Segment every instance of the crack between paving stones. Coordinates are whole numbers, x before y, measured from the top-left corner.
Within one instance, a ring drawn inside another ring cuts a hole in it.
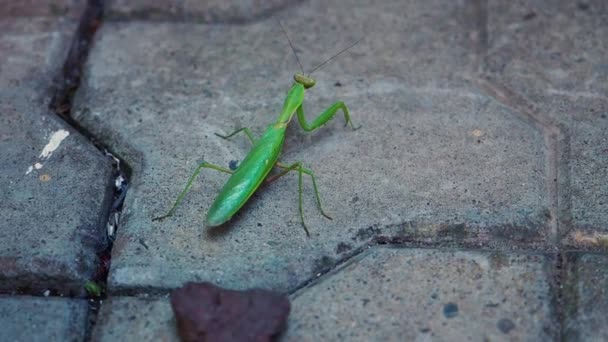
[[[111,259],[111,251],[115,235],[118,228],[123,202],[126,195],[131,174],[131,168],[119,157],[114,154],[105,146],[89,131],[71,117],[73,98],[80,84],[84,66],[88,58],[96,32],[103,22],[104,6],[104,0],[88,0],[73,38],[58,81],[53,90],[53,97],[49,104],[49,109],[70,126],[81,134],[106,157],[110,158],[114,170],[113,175],[112,198],[105,222],[106,223],[107,245],[105,249],[98,253],[100,263],[92,281],[99,285],[104,292],[98,297],[90,295],[89,300],[89,309],[87,317],[87,324],[85,330],[85,341],[91,340],[93,331],[102,302],[105,297],[105,290]]]
[[[571,225],[571,197],[563,198],[569,186],[568,158],[569,154],[569,135],[567,130],[564,126],[552,121],[549,116],[542,112],[531,102],[502,84],[491,76],[482,74],[474,81],[480,88],[497,101],[511,108],[525,120],[541,130],[544,139],[545,163],[547,170],[545,182],[549,199],[549,242],[554,251],[553,255],[555,259],[551,282],[553,289],[554,314],[559,327],[558,340],[563,340],[565,331],[564,296],[563,283],[566,279],[564,258],[567,251],[562,249],[562,235],[559,231]]]
[[[566,253],[558,252],[556,255],[554,281],[554,291],[555,295],[553,297],[556,319],[559,325],[558,340],[563,342],[565,335],[565,327],[566,325],[564,308],[566,304],[564,301],[564,293],[565,291],[563,281],[567,280],[567,269]]]

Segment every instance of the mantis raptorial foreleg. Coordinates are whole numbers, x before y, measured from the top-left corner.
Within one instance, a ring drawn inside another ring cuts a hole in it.
[[[305,131],[309,132],[315,130],[323,125],[329,121],[334,117],[338,110],[342,110],[344,114],[345,122],[346,120],[345,126],[350,125],[353,130],[359,129],[360,127],[355,128],[350,117],[349,111],[346,105],[342,101],[338,101],[332,105],[326,110],[313,120],[310,124],[307,122],[304,114],[303,105],[300,105],[297,109],[297,117],[300,125]]]
[[[164,215],[159,217],[153,218],[153,222],[159,220],[172,216],[174,213],[176,208],[183,199],[188,192],[192,186],[193,182],[203,168],[207,168],[231,174],[235,173],[232,170],[215,165],[205,162],[201,162],[198,166],[194,172],[189,179],[183,191],[179,195],[176,201],[171,208],[168,213]]]
[[[227,139],[237,134],[242,131],[244,132],[252,143],[254,146],[255,144],[255,140],[251,131],[249,128],[244,127],[244,128],[237,129],[237,130],[230,134],[226,135],[225,136],[218,133],[215,133],[215,135],[224,139]]]
[[[311,236],[304,221],[303,210],[303,196],[302,198],[303,190],[303,174],[307,174],[311,177],[314,191],[318,207],[322,215],[331,220],[332,218],[323,211],[314,173],[312,170],[304,168],[302,165],[302,162],[297,162],[289,166],[286,166],[279,163],[274,164],[277,167],[283,169],[281,172],[266,179],[266,183],[271,183],[291,171],[298,171],[299,177],[299,210],[301,218],[302,224],[307,235],[307,236]]]

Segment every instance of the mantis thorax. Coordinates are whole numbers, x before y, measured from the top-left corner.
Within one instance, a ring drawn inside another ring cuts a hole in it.
[[[305,75],[302,73],[296,73],[294,76],[294,80],[298,83],[303,85],[305,89],[311,88],[315,85],[316,81],[310,77]]]

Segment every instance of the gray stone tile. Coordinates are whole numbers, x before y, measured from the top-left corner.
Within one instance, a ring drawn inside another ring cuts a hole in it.
[[[418,340],[457,341],[474,340],[548,341],[558,338],[559,326],[552,308],[551,275],[552,261],[540,255],[469,251],[440,251],[436,250],[373,248],[339,269],[325,276],[316,283],[297,292],[292,299],[292,312],[284,341],[411,341]]]
[[[604,255],[582,254],[574,253],[568,255],[567,275],[564,288],[565,309],[564,339],[568,341],[604,341],[608,339],[608,256]]]
[[[56,17],[63,17],[78,18],[78,17],[84,9],[86,2],[85,0],[22,0],[18,1],[4,0],[0,0],[0,19],[3,19],[17,17],[47,17],[51,16]]]
[[[93,331],[92,340],[101,342],[110,341],[180,341],[176,329],[176,324],[168,297],[164,298],[156,298],[114,297],[104,302],[99,315],[97,319],[97,323]]]
[[[253,20],[261,16],[266,17],[285,7],[299,3],[299,0],[232,0],[228,1],[224,0],[199,1],[193,0],[115,0],[108,0],[107,5],[107,16],[110,20],[126,18],[143,18],[148,20],[169,19],[178,19],[183,21],[192,20],[199,22],[241,22]]]
[[[225,228],[212,230],[204,227],[205,213],[227,177],[220,173],[204,171],[173,217],[157,223],[151,220],[167,211],[201,159],[224,166],[243,158],[251,146],[242,135],[226,142],[212,133],[226,133],[243,126],[251,127],[256,135],[277,117],[297,65],[275,18],[244,25],[202,25],[190,23],[107,22],[99,33],[86,69],[86,76],[75,100],[74,117],[128,162],[134,173],[114,251],[109,283],[113,291],[151,287],[172,288],[192,279],[234,288],[262,287],[286,291],[295,288],[377,234],[426,240],[507,246],[544,246],[549,232],[543,133],[518,114],[475,89],[467,79],[474,70],[474,52],[467,50],[469,25],[460,7],[433,0],[412,4],[396,1],[377,6],[367,2],[313,2],[281,14],[299,49],[306,70],[367,32],[365,41],[317,73],[318,85],[308,93],[305,109],[309,119],[339,98],[350,106],[354,122],[364,127],[355,132],[344,128],[341,116],[313,134],[305,134],[295,123],[289,129],[282,161],[301,161],[316,172],[324,205],[335,220],[326,220],[317,211],[308,178],[305,187],[305,215],[313,237],[307,240],[298,220],[296,174],[263,188]]]
[[[0,341],[23,342],[70,341],[84,341],[87,320],[88,304],[86,300],[51,297],[29,297],[25,296],[5,297],[0,296],[0,325],[2,329]]]
[[[561,141],[557,157],[560,199],[560,225],[564,243],[577,248],[608,248],[608,227],[605,223],[608,211],[608,139],[605,133],[608,127],[608,65],[605,57],[608,53],[608,44],[605,38],[608,34],[608,2],[600,0],[582,2],[556,1],[550,5],[542,1],[526,1],[517,4],[503,1],[491,1],[488,10],[488,42],[485,68],[488,74],[496,79],[495,83],[508,88],[521,99],[520,105],[531,107],[549,131],[557,132]]]
[[[42,109],[42,102],[47,101],[50,96],[50,89],[55,78],[59,73],[63,64],[74,31],[77,25],[75,21],[63,18],[45,17],[12,17],[10,18],[0,18],[0,28],[4,34],[0,37],[0,57],[3,62],[0,68],[0,86],[2,90],[2,96],[9,99],[18,96],[23,97],[31,101],[38,101]]]
[[[105,221],[110,198],[112,168],[110,162],[84,138],[48,113],[52,81],[60,69],[76,23],[54,18],[19,18],[0,20],[0,59],[4,61],[0,78],[0,157],[0,186],[2,190],[0,197],[0,291],[24,290],[41,293],[47,289],[57,293],[83,294],[82,285],[97,269],[98,259],[96,253],[105,247]]]

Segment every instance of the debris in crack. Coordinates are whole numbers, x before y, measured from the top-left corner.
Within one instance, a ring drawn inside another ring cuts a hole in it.
[[[183,341],[271,341],[278,337],[285,327],[290,308],[290,303],[288,297],[281,293],[260,289],[252,289],[243,291],[229,290],[218,287],[210,283],[188,283],[181,288],[174,291],[171,295],[171,305],[176,317],[179,334]]]
[[[110,241],[113,242],[115,238],[116,229],[118,226],[123,203],[125,198],[128,187],[128,183],[124,171],[120,167],[120,160],[111,153],[104,149],[104,154],[112,159],[112,163],[115,168],[115,183],[114,196],[107,224],[107,235]]]

